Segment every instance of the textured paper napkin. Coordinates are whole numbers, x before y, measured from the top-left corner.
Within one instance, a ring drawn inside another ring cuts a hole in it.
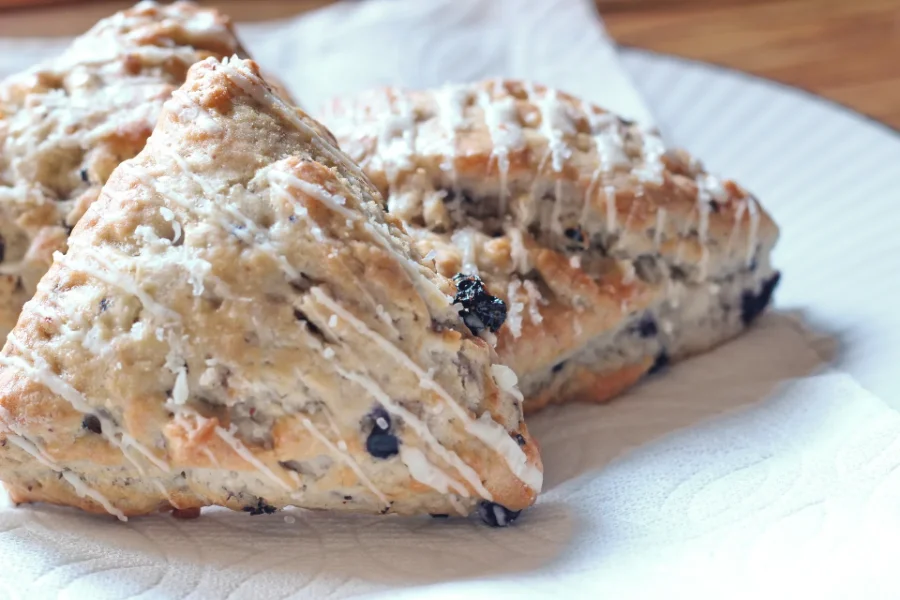
[[[842,374],[817,375],[825,362],[819,348],[791,316],[772,314],[742,338],[710,354],[684,363],[606,406],[555,406],[529,421],[544,450],[546,493],[511,529],[493,530],[472,521],[358,517],[309,513],[297,510],[256,517],[211,508],[197,521],[178,521],[163,515],[124,523],[54,507],[0,508],[0,598],[339,598],[351,596],[471,598],[609,597],[877,597],[893,567],[888,545],[900,532],[900,416]],[[326,98],[376,85],[399,84],[415,87],[498,75],[534,78],[584,96],[648,124],[652,118],[622,69],[587,0],[532,0],[411,2],[373,0],[345,4],[290,22],[242,27],[241,32],[258,61],[279,75],[313,113]],[[62,42],[0,40],[0,75],[57,52]]]

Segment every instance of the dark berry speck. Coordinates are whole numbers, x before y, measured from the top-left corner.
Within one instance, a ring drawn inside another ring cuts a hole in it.
[[[527,443],[525,439],[521,434],[517,433],[516,433],[514,437],[514,438],[519,446],[523,446],[527,445]]]
[[[777,273],[770,278],[764,281],[759,292],[745,291],[742,296],[741,303],[741,320],[745,326],[749,325],[759,317],[764,311],[770,302],[774,291],[780,279],[780,273]]]
[[[93,433],[98,434],[102,434],[102,428],[100,419],[96,415],[88,414],[83,417],[82,424],[82,428]]]
[[[243,511],[248,513],[252,516],[264,514],[271,514],[277,511],[277,508],[270,505],[262,498],[258,498],[258,501],[256,505],[247,506],[243,507]]]
[[[399,441],[391,431],[392,427],[392,423],[389,415],[383,407],[378,407],[367,417],[372,423],[372,429],[366,441],[366,448],[370,455],[376,458],[387,459],[399,453]]]
[[[461,304],[463,308],[459,313],[464,322],[473,334],[477,335],[486,328],[495,333],[506,320],[507,308],[504,302],[498,298],[488,294],[481,279],[477,276],[461,274],[455,276],[453,280],[457,287],[457,292],[454,298],[454,304]]]
[[[492,527],[506,527],[515,521],[522,511],[512,511],[499,504],[488,501],[482,501],[478,506],[478,513],[483,522]]]
[[[666,368],[669,364],[670,360],[668,355],[665,351],[661,351],[657,356],[652,366],[648,371],[648,375],[653,375],[660,372]]]
[[[579,244],[584,244],[584,237],[581,228],[570,228],[566,229],[564,233],[567,238]]]
[[[650,338],[655,337],[658,333],[658,327],[656,322],[652,315],[646,313],[634,328],[637,334],[642,338]]]

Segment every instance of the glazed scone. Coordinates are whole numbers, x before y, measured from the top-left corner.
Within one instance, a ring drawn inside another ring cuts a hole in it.
[[[65,251],[67,234],[97,196],[113,169],[122,161],[138,154],[152,130],[164,102],[183,82],[189,66],[209,56],[229,56],[241,50],[228,19],[217,12],[184,2],[165,6],[144,2],[102,21],[74,42],[61,56],[0,82],[0,335],[4,337],[15,324],[22,306],[34,293],[38,280],[48,270],[54,250]]]
[[[378,513],[467,514],[477,509],[494,524],[504,524],[533,502],[543,479],[538,451],[525,426],[514,373],[498,363],[491,347],[467,330],[451,297],[453,284],[424,264],[398,222],[383,213],[376,191],[323,128],[270,91],[252,61],[207,59],[191,68],[184,86],[173,94],[143,152],[119,166],[71,235],[67,255],[57,253],[34,298],[28,302],[0,357],[0,475],[15,502],[44,501],[122,516],[217,505],[259,514],[287,506]]]
[[[770,253],[778,237],[778,228],[753,196],[732,181],[716,178],[684,152],[666,149],[658,135],[564,93],[516,81],[492,81],[425,91],[381,90],[334,102],[322,117],[345,151],[360,164],[385,197],[390,214],[403,220],[423,253],[431,252],[440,273],[479,275],[489,292],[504,299],[511,309],[496,346],[502,360],[517,372],[528,410],[571,399],[603,402],[667,362],[706,350],[738,334],[766,308],[779,276],[770,263]]]

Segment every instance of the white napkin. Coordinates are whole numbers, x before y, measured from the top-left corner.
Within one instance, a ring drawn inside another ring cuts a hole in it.
[[[825,360],[804,331],[787,316],[770,315],[748,334],[714,352],[679,365],[608,405],[553,407],[529,421],[543,447],[546,493],[513,527],[495,531],[472,521],[358,517],[290,511],[257,517],[212,508],[196,521],[178,521],[163,515],[124,523],[53,507],[0,508],[0,598],[340,598],[349,596],[478,598],[607,597],[872,597],[884,589],[894,563],[887,544],[897,539],[900,492],[900,417],[843,374],[814,375]],[[331,96],[389,83],[416,87],[497,75],[533,78],[576,93],[648,124],[653,120],[624,73],[587,0],[444,0],[436,1],[371,0],[340,5],[288,22],[240,28],[257,61],[281,76],[311,111]],[[20,69],[48,54],[50,46],[40,42],[0,40],[0,73]]]
[[[500,76],[531,79],[576,94],[641,123],[652,124],[651,114],[622,67],[590,0],[384,0],[346,1],[315,12],[282,22],[239,25],[239,35],[256,61],[283,80],[304,107],[315,113],[324,102],[336,96],[388,85],[419,88]],[[19,71],[33,63],[57,55],[69,40],[0,39],[0,78]]]

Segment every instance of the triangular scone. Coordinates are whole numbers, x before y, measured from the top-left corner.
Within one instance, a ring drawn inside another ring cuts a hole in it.
[[[449,296],[452,284],[419,261],[400,225],[385,216],[376,192],[323,128],[270,92],[252,61],[208,59],[192,67],[185,85],[167,102],[154,133],[139,156],[120,165],[71,236],[67,255],[58,255],[22,314],[0,357],[0,476],[16,502],[45,501],[126,516],[166,509],[219,505],[259,513],[287,505],[377,513],[468,513],[477,507],[493,522],[501,524],[534,501],[542,480],[538,451],[525,427],[513,371],[492,362],[493,348],[467,330]]]
[[[458,272],[480,275],[489,292],[506,300],[510,314],[499,335],[498,354],[519,376],[527,411],[565,400],[602,401],[614,396],[666,362],[704,351],[738,334],[766,308],[779,277],[768,259],[778,237],[778,228],[752,195],[731,181],[715,177],[684,152],[665,149],[659,135],[562,92],[516,81],[490,81],[423,91],[381,90],[335,103],[323,121],[381,191],[390,213],[404,221],[423,254],[433,251],[438,270],[449,277]]]
[[[164,6],[144,1],[137,6],[100,21],[59,56],[0,83],[0,334],[4,337],[14,325],[23,304],[34,294],[35,286],[50,265],[53,251],[65,251],[68,233],[96,197],[114,168],[122,161],[138,154],[152,130],[164,102],[184,81],[189,66],[209,56],[230,56],[241,49],[227,18],[215,11],[184,2]]]

